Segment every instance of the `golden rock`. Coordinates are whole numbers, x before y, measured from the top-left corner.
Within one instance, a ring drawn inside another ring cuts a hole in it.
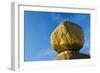
[[[83,32],[80,26],[75,23],[65,20],[59,24],[54,30],[51,34],[51,36],[50,40],[52,48],[58,53],[60,53],[67,50],[69,51],[73,50],[74,51],[78,51],[83,47],[84,43],[84,37]]]

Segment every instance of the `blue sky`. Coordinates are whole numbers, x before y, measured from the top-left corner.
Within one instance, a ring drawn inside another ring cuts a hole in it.
[[[51,60],[55,60],[57,55],[57,53],[51,48],[50,41],[50,36],[52,32],[60,22],[61,22],[66,18],[68,20],[76,23],[82,27],[84,35],[84,47],[79,51],[85,54],[88,54],[90,49],[90,14],[78,13],[65,13],[49,12],[44,12],[28,11],[24,11],[24,42],[25,40],[24,45],[24,61],[36,61]]]

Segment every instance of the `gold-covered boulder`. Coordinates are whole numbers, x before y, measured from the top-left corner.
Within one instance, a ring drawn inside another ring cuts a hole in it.
[[[73,50],[78,51],[83,47],[84,42],[84,38],[82,29],[81,28],[78,24],[65,20],[59,24],[54,30],[51,34],[51,36],[50,40],[52,48],[58,53],[62,53],[60,52],[68,50],[70,51],[72,50],[75,51]]]

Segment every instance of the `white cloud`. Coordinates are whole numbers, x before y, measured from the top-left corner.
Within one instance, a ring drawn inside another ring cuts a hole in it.
[[[57,53],[51,48],[49,48],[42,50],[37,50],[39,51],[35,53],[31,59],[32,60],[48,60],[53,59],[51,60],[55,59]]]

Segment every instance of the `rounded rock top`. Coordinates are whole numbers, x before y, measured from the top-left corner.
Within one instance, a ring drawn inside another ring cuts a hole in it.
[[[76,51],[81,49],[83,47],[84,43],[84,37],[82,29],[79,25],[70,21],[66,20],[65,20],[59,24],[54,30],[51,34],[50,42],[53,49],[58,53],[62,52],[63,51],[70,50],[68,51],[72,50]]]

